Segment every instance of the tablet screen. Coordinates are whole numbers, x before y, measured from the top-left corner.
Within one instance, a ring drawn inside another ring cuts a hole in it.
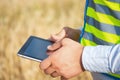
[[[35,37],[30,37],[21,49],[18,53],[19,55],[23,55],[25,58],[25,56],[29,58],[36,59],[41,61],[48,57],[47,53],[46,55],[47,51],[47,46],[52,44],[52,42],[50,42],[50,41]]]

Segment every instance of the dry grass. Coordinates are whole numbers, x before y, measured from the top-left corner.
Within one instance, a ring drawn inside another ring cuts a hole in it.
[[[84,6],[85,0],[0,0],[0,80],[59,80],[59,78],[54,78],[54,79],[49,76],[44,74],[39,68],[39,63],[34,61],[32,61],[25,59],[21,58],[16,55],[19,49],[23,44],[27,38],[31,35],[40,36],[38,37],[48,38],[51,33],[55,33],[62,29],[62,27],[66,26],[66,25],[74,28],[78,28],[78,27],[83,25],[83,16]],[[85,73],[71,80],[87,80],[91,78],[82,77],[80,77],[90,73]]]

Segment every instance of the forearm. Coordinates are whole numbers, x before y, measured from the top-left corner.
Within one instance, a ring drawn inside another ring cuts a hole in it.
[[[79,42],[80,34],[81,36],[81,29],[74,29],[74,32],[72,33],[73,37],[72,35],[73,39],[74,40],[78,42]]]
[[[68,27],[64,27],[64,28],[66,32],[66,37],[67,37],[73,40],[78,42],[79,41],[80,33],[81,35],[81,30],[79,29],[75,29]]]
[[[95,46],[88,46],[84,48],[82,58],[82,63],[85,69],[92,72],[99,72],[106,73],[110,72],[115,73],[119,73],[120,75],[120,43],[119,45],[111,46],[103,46],[101,45],[93,47]]]
[[[81,34],[81,30],[79,29],[75,29],[76,33],[76,35],[74,36],[77,42],[78,41],[79,43],[79,39]]]

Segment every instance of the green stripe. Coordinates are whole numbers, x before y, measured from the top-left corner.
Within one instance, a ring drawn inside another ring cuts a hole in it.
[[[115,34],[110,33],[101,31],[97,29],[93,26],[90,25],[86,23],[85,27],[85,31],[90,33],[92,34],[98,38],[107,42],[114,43],[112,44],[120,43],[120,36],[118,36]],[[120,26],[120,20],[117,19],[112,16],[108,15],[103,13],[97,12],[92,8],[88,7],[87,14],[88,16],[93,18],[99,22],[102,23],[108,24],[114,26]],[[120,12],[120,3],[111,2],[108,0],[94,0],[94,3],[102,5],[107,7],[114,11],[116,11]],[[81,43],[82,45],[87,46],[95,46],[98,45],[94,42],[87,39],[83,37],[82,36]],[[120,75],[118,74],[112,74],[110,73],[109,75],[119,78],[120,78]]]
[[[93,35],[100,39],[107,42],[114,43],[112,44],[120,43],[120,36],[113,34],[101,31],[97,29],[93,26],[86,23],[86,27],[85,31],[90,33],[93,34],[95,34]]]
[[[111,9],[116,11],[120,11],[120,3],[112,2],[111,2],[108,0],[95,0],[93,1],[97,4],[100,4],[106,6],[107,6]]]
[[[109,73],[109,75],[119,78],[120,78],[120,74],[115,74]]]
[[[96,12],[93,8],[89,7],[88,6],[87,14],[88,16],[93,18],[98,21],[102,23],[109,24],[115,26],[120,26],[120,20],[117,19],[110,15],[105,14],[98,12]]]
[[[81,44],[85,46],[92,46],[90,45],[95,46],[98,45],[92,41],[88,40],[84,38],[82,38]]]

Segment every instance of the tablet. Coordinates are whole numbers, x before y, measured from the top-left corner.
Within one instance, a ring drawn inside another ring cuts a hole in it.
[[[48,45],[52,45],[54,43],[50,41],[45,39],[39,38],[34,36],[30,36],[28,39],[18,52],[18,55],[25,58],[30,59],[41,62],[42,61],[49,56],[46,54],[47,53],[47,49]]]

